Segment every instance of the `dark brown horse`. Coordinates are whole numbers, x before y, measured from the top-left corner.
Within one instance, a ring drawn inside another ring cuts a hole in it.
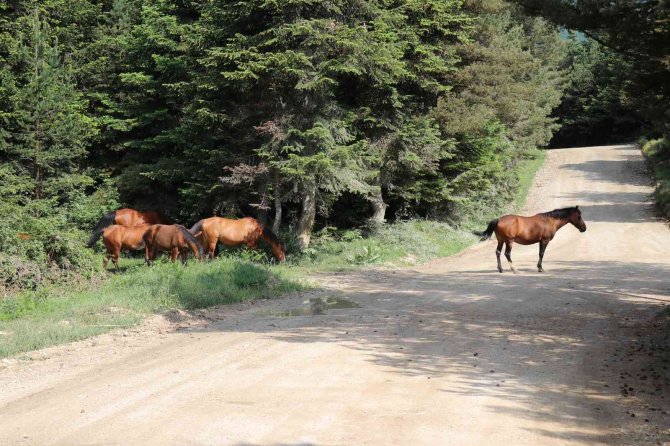
[[[496,254],[499,273],[503,273],[500,257],[503,244],[506,246],[505,255],[510,265],[511,270],[516,273],[511,257],[512,244],[516,242],[523,245],[528,245],[539,243],[539,260],[537,266],[539,272],[543,272],[542,261],[547,246],[558,230],[569,222],[582,232],[586,231],[586,225],[582,218],[582,213],[576,205],[575,207],[558,209],[548,212],[537,214],[531,217],[527,217],[515,215],[506,215],[498,219],[491,221],[486,230],[482,233],[482,240],[489,239],[494,232],[498,241]]]
[[[87,244],[90,249],[97,241],[106,227],[114,224],[128,227],[145,224],[168,224],[172,223],[171,219],[155,211],[138,211],[133,209],[125,208],[107,214],[101,217]]]
[[[274,257],[282,263],[285,259],[285,251],[283,246],[279,239],[269,228],[252,218],[248,217],[240,219],[230,219],[219,217],[211,217],[197,222],[190,230],[200,241],[204,247],[209,257],[213,258],[215,254],[217,242],[220,242],[227,246],[234,246],[245,245],[251,249],[256,249],[261,239],[270,245]]]
[[[131,250],[138,250],[144,247],[144,243],[143,236],[145,232],[151,225],[147,224],[143,224],[129,227],[118,225],[111,225],[104,229],[102,235],[104,246],[105,244],[106,252],[103,262],[103,267],[106,268],[110,258],[118,270],[120,269],[118,263],[119,256],[122,249]]]
[[[194,236],[183,225],[166,225],[159,224],[150,226],[144,234],[143,238],[145,246],[145,260],[148,265],[156,258],[158,251],[166,251],[170,253],[170,258],[173,263],[176,259],[179,255],[184,264],[188,256],[188,251],[191,250],[195,257],[200,260],[204,257],[204,251],[202,246]]]

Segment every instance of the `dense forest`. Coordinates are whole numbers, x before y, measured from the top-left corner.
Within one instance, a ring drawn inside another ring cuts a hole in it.
[[[488,217],[509,202],[518,185],[518,166],[549,145],[590,144],[631,140],[643,133],[658,137],[668,134],[670,118],[668,8],[665,2],[625,2],[625,11],[593,1],[361,0],[0,0],[0,278],[16,281],[17,270],[36,281],[50,270],[73,271],[93,261],[82,242],[101,214],[123,206],[159,210],[187,225],[207,216],[253,216],[277,230],[295,250],[307,248],[314,230],[324,226],[374,228],[385,221],[426,218],[458,223]]]

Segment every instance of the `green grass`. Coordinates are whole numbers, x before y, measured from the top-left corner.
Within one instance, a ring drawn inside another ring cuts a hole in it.
[[[519,185],[513,203],[513,207],[512,211],[517,211],[523,207],[536,174],[542,166],[546,158],[546,151],[541,150],[537,150],[532,152],[531,156],[521,161],[518,169],[519,175]]]
[[[26,292],[0,300],[0,357],[82,339],[118,328],[136,325],[148,315],[172,309],[191,310],[252,299],[276,297],[284,293],[310,287],[306,279],[313,272],[356,269],[374,265],[405,266],[455,254],[480,240],[470,232],[470,228],[484,229],[486,221],[468,222],[459,229],[440,221],[414,220],[381,226],[370,236],[364,238],[358,230],[338,231],[328,227],[315,235],[311,247],[300,255],[289,256],[288,263],[281,265],[269,265],[259,262],[266,258],[262,252],[243,250],[228,251],[215,261],[199,263],[191,262],[187,265],[159,262],[150,268],[145,267],[140,259],[121,259],[122,273],[109,272],[101,284],[89,284],[67,289],[61,286]],[[545,153],[539,152],[519,165],[520,188],[508,211],[516,211],[522,206],[535,174],[544,161]]]
[[[660,139],[645,141],[641,141],[641,150],[652,168],[656,183],[655,197],[657,207],[664,217],[670,217],[670,142],[666,139],[662,138]]]
[[[302,258],[293,266],[299,271],[327,271],[353,269],[368,265],[409,265],[424,262],[434,258],[452,255],[473,244],[478,238],[469,232],[456,229],[446,223],[424,220],[414,220],[382,226],[370,237],[362,237],[358,231],[323,231],[315,237],[310,248],[303,253]]]
[[[158,263],[150,268],[137,265],[138,262],[125,261],[134,265],[121,274],[110,273],[111,277],[98,287],[88,287],[70,292],[59,289],[34,293],[23,293],[13,297],[0,300],[0,357],[84,338],[105,332],[118,327],[127,327],[139,323],[146,315],[170,309],[194,309],[258,298],[271,298],[287,292],[305,288],[305,284],[291,276],[291,271],[287,269],[273,269],[263,265],[254,264],[226,257],[211,262],[182,264]]]

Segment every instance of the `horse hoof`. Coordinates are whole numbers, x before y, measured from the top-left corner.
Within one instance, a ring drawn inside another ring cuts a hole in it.
[[[538,272],[540,273],[544,273],[545,272],[542,268],[538,268]]]
[[[503,273],[503,270],[502,269],[498,269],[499,273]]]
[[[512,271],[514,274],[518,274],[518,271],[516,269],[512,269]]]

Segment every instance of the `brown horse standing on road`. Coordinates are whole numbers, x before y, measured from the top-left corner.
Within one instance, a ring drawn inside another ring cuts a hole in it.
[[[158,224],[149,226],[144,234],[143,238],[145,246],[145,260],[148,266],[156,258],[158,251],[165,251],[170,252],[170,258],[173,263],[176,259],[179,255],[184,264],[187,260],[189,248],[193,252],[194,256],[199,260],[203,259],[204,253],[202,246],[194,236],[183,225],[166,225]]]
[[[201,242],[210,258],[214,258],[217,242],[220,242],[227,246],[236,246],[244,244],[251,249],[256,249],[260,240],[267,242],[270,246],[274,257],[282,263],[285,259],[285,251],[283,245],[275,234],[268,228],[256,220],[250,217],[239,219],[230,219],[219,217],[211,217],[197,222],[190,230]]]
[[[586,225],[582,218],[581,210],[576,206],[537,214],[531,217],[527,217],[515,215],[506,215],[490,222],[486,230],[480,234],[483,240],[489,239],[495,231],[498,242],[496,252],[498,271],[503,273],[500,257],[503,244],[506,245],[505,255],[510,265],[511,270],[516,273],[511,257],[512,244],[516,242],[523,245],[530,245],[539,242],[539,260],[537,266],[539,272],[543,272],[542,261],[547,246],[558,230],[569,222],[582,232],[586,231]]]
[[[171,219],[155,211],[138,211],[133,209],[125,208],[107,214],[101,217],[88,242],[86,247],[92,248],[102,234],[105,228],[114,224],[128,227],[146,224],[168,224],[172,223]]]
[[[102,234],[103,242],[106,249],[106,253],[103,262],[103,267],[106,268],[110,258],[118,271],[120,269],[118,263],[119,256],[122,249],[131,250],[138,250],[144,247],[144,243],[143,236],[145,232],[151,225],[147,224],[142,224],[130,227],[119,225],[112,225],[105,228]]]

